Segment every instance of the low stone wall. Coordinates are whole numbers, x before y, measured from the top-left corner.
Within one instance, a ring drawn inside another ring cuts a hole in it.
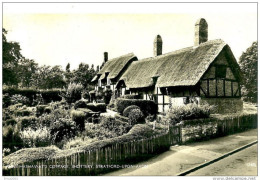
[[[232,113],[241,112],[243,109],[243,100],[242,102],[241,98],[201,98],[200,100],[200,104],[209,103],[207,104],[217,106],[213,109],[215,110],[211,113],[218,113],[222,114],[227,113]]]

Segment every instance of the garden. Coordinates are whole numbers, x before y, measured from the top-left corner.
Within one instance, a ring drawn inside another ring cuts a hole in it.
[[[71,83],[66,90],[53,90],[37,92],[30,90],[21,90],[5,89],[3,97],[3,148],[4,156],[24,148],[51,147],[55,146],[60,149],[64,150],[87,145],[97,141],[100,141],[121,136],[126,134],[138,124],[140,124],[144,127],[136,131],[136,135],[142,137],[149,137],[152,135],[167,131],[166,123],[162,121],[155,127],[153,122],[156,118],[157,106],[153,101],[149,101],[138,99],[131,99],[127,96],[112,101],[109,105],[105,103],[106,98],[111,98],[111,94],[106,91],[99,98],[98,103],[91,101],[92,96],[85,92],[80,84]],[[107,107],[114,107],[109,111],[115,110],[119,113],[112,115],[107,111]],[[55,99],[58,101],[50,101],[50,99]]]
[[[153,101],[140,99],[138,95],[125,95],[115,99],[111,90],[98,91],[93,97],[93,92],[86,92],[81,84],[70,83],[67,89],[59,90],[55,89],[51,90],[24,90],[4,89],[3,102],[3,159],[4,173],[14,175],[24,172],[23,168],[18,168],[14,170],[17,165],[22,164],[30,165],[41,162],[43,164],[52,165],[54,158],[56,166],[59,164],[74,165],[78,163],[103,164],[116,164],[120,165],[129,164],[133,164],[141,160],[145,160],[167,150],[172,145],[207,139],[225,135],[229,133],[257,127],[256,120],[256,107],[251,105],[246,105],[246,112],[240,112],[243,114],[227,115],[211,115],[210,113],[213,107],[207,104],[199,105],[192,103],[185,106],[172,106],[167,113],[157,113],[158,107]],[[93,168],[90,170],[83,169],[80,172],[76,171],[55,170],[49,168],[45,171],[36,171],[28,170],[25,175],[40,175],[95,175],[113,170],[108,168],[103,169]],[[57,99],[53,102],[51,99]]]

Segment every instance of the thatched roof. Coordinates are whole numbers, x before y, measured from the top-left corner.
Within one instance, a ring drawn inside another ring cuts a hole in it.
[[[122,76],[120,80],[124,81],[127,87],[132,88],[141,88],[155,85],[152,78],[157,76],[158,78],[156,84],[157,87],[189,86],[195,85],[200,79],[221,51],[225,48],[231,53],[232,60],[234,64],[238,66],[236,61],[229,47],[224,41],[220,40],[213,40],[200,44],[199,46],[186,48],[158,56],[145,59],[133,62],[127,70]]]
[[[116,78],[126,65],[130,62],[134,60],[137,60],[136,56],[132,53],[130,53],[125,55],[124,55],[107,61],[104,65],[103,67],[98,73],[92,80],[92,82],[97,81],[98,79],[102,80],[106,77],[106,73],[109,73],[107,78],[112,79]]]

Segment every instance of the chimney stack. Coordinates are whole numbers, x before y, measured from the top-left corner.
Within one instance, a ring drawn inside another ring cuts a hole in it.
[[[194,46],[198,46],[202,43],[206,42],[208,39],[208,25],[205,19],[204,18],[200,18],[200,20],[199,18],[195,25],[195,35]]]
[[[106,52],[104,52],[104,62],[105,64],[108,60],[108,53]]]
[[[158,35],[155,37],[154,44],[154,56],[158,56],[162,54],[162,39],[160,35]]]

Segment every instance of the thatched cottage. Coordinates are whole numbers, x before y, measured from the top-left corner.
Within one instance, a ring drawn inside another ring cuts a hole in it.
[[[112,90],[122,95],[126,93],[133,94],[141,94],[143,99],[152,100],[157,103],[160,112],[166,112],[170,105],[184,105],[193,102],[200,104],[206,103],[216,105],[216,112],[224,113],[240,111],[243,106],[241,98],[241,91],[240,86],[241,78],[241,74],[239,66],[229,46],[223,40],[212,40],[208,41],[208,26],[206,21],[202,18],[197,21],[195,25],[195,35],[194,46],[189,47],[168,53],[162,55],[162,38],[158,34],[154,41],[154,57],[138,60],[132,53],[106,62],[104,66],[93,80],[93,82],[99,82],[98,86],[101,87],[106,85],[110,85]],[[102,82],[108,82],[103,84]]]

